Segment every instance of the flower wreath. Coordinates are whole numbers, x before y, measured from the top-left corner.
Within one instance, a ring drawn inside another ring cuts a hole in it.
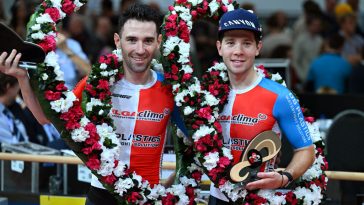
[[[203,77],[202,82],[192,76],[192,64],[189,59],[190,47],[189,35],[192,28],[193,21],[199,18],[212,18],[217,20],[222,13],[238,8],[237,4],[231,0],[176,0],[174,6],[169,6],[169,12],[165,18],[163,35],[162,60],[166,78],[173,87],[173,93],[175,97],[175,101],[184,115],[186,126],[193,131],[192,136],[194,142],[192,151],[196,154],[195,163],[201,167],[211,180],[229,199],[237,204],[318,204],[323,200],[327,182],[327,178],[324,173],[328,166],[323,152],[324,144],[313,117],[304,117],[316,149],[316,158],[314,163],[296,183],[296,189],[284,191],[280,190],[270,190],[248,191],[243,189],[237,184],[229,180],[229,172],[232,165],[232,156],[229,150],[222,146],[222,134],[221,126],[217,120],[220,111],[226,102],[229,91],[229,82],[225,65],[216,63]],[[256,70],[259,74],[285,86],[284,82],[279,74],[270,74],[262,66]],[[302,108],[304,115],[308,114],[307,110]]]
[[[34,72],[30,72],[32,85],[47,115],[62,133],[62,137],[77,155],[100,180],[107,189],[123,204],[194,204],[198,191],[198,186],[204,169],[213,182],[217,182],[230,199],[234,201],[258,202],[267,203],[267,198],[282,199],[289,203],[312,201],[317,203],[322,197],[321,192],[325,189],[326,179],[322,171],[328,167],[322,154],[323,144],[316,127],[308,123],[311,133],[315,133],[316,157],[316,163],[304,174],[302,183],[294,192],[286,194],[263,191],[257,193],[249,193],[233,186],[226,177],[222,177],[227,167],[231,165],[231,155],[227,149],[222,148],[221,127],[216,120],[218,111],[226,100],[226,94],[228,90],[226,73],[222,64],[218,64],[211,68],[201,84],[197,79],[192,77],[192,67],[188,60],[189,46],[189,32],[192,27],[192,23],[189,19],[209,14],[218,20],[219,13],[235,8],[230,1],[195,1],[177,0],[174,7],[170,7],[170,12],[166,19],[166,23],[175,24],[174,31],[167,29],[165,34],[169,35],[167,41],[174,38],[175,47],[168,52],[163,45],[163,55],[168,57],[171,63],[175,56],[178,60],[165,75],[173,85],[176,104],[182,108],[185,116],[193,116],[192,120],[186,120],[186,124],[197,131],[192,135],[194,140],[193,145],[181,137],[177,144],[182,153],[177,160],[187,156],[197,156],[198,160],[188,163],[177,163],[177,170],[184,175],[179,178],[180,183],[166,190],[161,184],[151,188],[148,182],[134,172],[130,171],[125,163],[117,160],[120,146],[108,115],[111,107],[110,102],[111,97],[110,86],[123,76],[119,56],[114,54],[102,56],[97,64],[93,65],[86,89],[86,95],[89,100],[84,103],[86,114],[82,111],[80,102],[73,93],[65,87],[62,73],[57,62],[57,56],[54,51],[56,47],[56,23],[66,16],[77,11],[87,0],[44,0],[32,16],[28,26],[28,40],[40,45],[47,54],[44,63],[38,65],[38,69]],[[183,41],[172,34],[181,36]]]

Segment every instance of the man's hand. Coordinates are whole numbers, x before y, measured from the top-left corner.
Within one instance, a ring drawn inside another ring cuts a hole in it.
[[[257,175],[260,179],[256,181],[248,183],[246,187],[246,189],[250,190],[261,189],[274,189],[279,188],[283,186],[288,183],[288,179],[286,176],[282,176],[280,173],[276,172],[259,172]]]
[[[3,52],[0,56],[0,72],[3,72],[4,74],[12,76],[18,79],[18,80],[27,76],[27,71],[18,67],[19,61],[21,57],[21,53],[16,53],[18,52],[14,49],[13,49],[9,56],[6,52]]]

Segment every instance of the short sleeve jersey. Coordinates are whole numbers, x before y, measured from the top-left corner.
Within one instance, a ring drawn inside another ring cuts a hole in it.
[[[167,132],[167,128],[174,106],[173,96],[170,86],[162,85],[162,75],[156,74],[156,72],[152,71],[155,80],[147,85],[135,85],[123,79],[117,82],[112,89],[112,104],[111,115],[116,127],[116,133],[118,136],[122,147],[120,160],[126,163],[132,171],[134,171],[152,184],[158,184],[160,177],[162,155]],[[94,175],[91,184],[93,187],[104,188]]]
[[[281,137],[281,129],[295,150],[312,145],[312,141],[298,101],[288,89],[281,85],[275,82],[265,78],[259,77],[255,83],[246,89],[242,90],[231,90],[228,99],[228,101],[219,117],[219,121],[222,126],[224,141],[224,146],[230,148],[234,159],[234,164],[239,162],[241,154],[245,147],[255,136],[264,131],[271,130],[277,133],[277,137]],[[211,185],[211,195],[226,201],[228,201],[226,197],[218,189]],[[266,163],[265,170],[260,171],[271,171],[274,162],[273,159],[270,163]]]

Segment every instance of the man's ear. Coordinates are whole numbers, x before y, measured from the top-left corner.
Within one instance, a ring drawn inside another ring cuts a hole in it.
[[[120,43],[121,40],[119,34],[115,33],[114,33],[114,42],[117,49],[120,49],[121,47],[121,41]]]
[[[158,48],[159,50],[162,40],[162,34],[159,34],[157,38]]]
[[[261,48],[262,50],[263,45],[262,41],[260,40],[257,45],[256,55],[257,57],[260,53]]]
[[[216,44],[217,50],[220,56],[222,56],[221,51],[221,41],[217,40],[219,41],[216,41]]]

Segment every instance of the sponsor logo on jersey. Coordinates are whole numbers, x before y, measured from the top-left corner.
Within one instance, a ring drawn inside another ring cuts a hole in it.
[[[250,141],[250,140],[243,139],[239,138],[237,138],[231,137],[233,138],[225,139],[224,139],[223,143],[226,148],[230,148],[232,150],[243,151],[245,147]]]
[[[127,99],[129,99],[133,96],[128,95],[118,94],[112,94],[113,97],[117,97]]]
[[[123,110],[112,109],[112,116],[114,117],[126,119],[133,119],[147,121],[152,121],[159,122],[163,120],[170,112],[171,111],[167,108],[163,111],[165,112],[160,113],[154,112],[150,110],[146,110],[138,112],[123,111]]]
[[[130,146],[131,144],[136,147],[144,147],[148,148],[159,147],[160,145],[161,140],[161,136],[154,136],[138,134],[123,134],[125,133],[120,134],[118,133],[117,135],[120,140],[121,145],[124,146]]]
[[[253,117],[242,114],[234,115],[233,116],[229,115],[220,115],[218,119],[221,123],[241,124],[252,126],[257,124],[260,121],[265,120],[267,119],[267,115],[262,113],[260,113],[256,116],[258,117]]]

